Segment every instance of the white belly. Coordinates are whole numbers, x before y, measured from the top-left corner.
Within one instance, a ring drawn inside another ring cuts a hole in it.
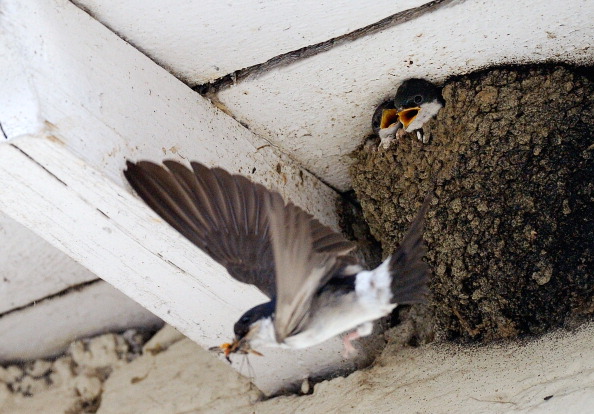
[[[315,345],[340,334],[353,330],[366,323],[374,321],[390,313],[397,305],[390,303],[392,297],[391,286],[391,277],[387,270],[387,261],[373,271],[360,272],[357,276],[355,291],[316,311],[314,316],[303,332],[285,339],[285,346],[292,348],[303,348]]]
[[[273,321],[269,318],[260,322],[260,330],[250,339],[252,346],[272,346],[299,349],[316,345],[340,334],[354,330],[363,325],[387,315],[395,308],[396,304],[392,304],[391,277],[388,271],[388,260],[373,271],[358,272],[354,291],[339,297],[331,297],[320,306],[314,305],[313,314],[303,331],[293,336],[286,338],[282,344],[277,343],[275,338]],[[358,330],[362,337],[372,332],[365,330]]]
[[[394,304],[387,307],[373,309],[356,303],[351,303],[347,311],[343,308],[326,309],[328,310],[322,313],[318,312],[304,331],[296,335],[286,338],[283,345],[292,348],[298,349],[316,345],[340,334],[354,330],[358,327],[368,322],[374,321],[390,313],[395,306]]]

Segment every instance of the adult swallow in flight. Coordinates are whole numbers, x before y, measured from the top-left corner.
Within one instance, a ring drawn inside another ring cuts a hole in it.
[[[227,358],[233,353],[253,353],[261,355],[255,348],[269,346],[299,349],[312,346],[345,332],[344,343],[347,354],[355,351],[350,341],[371,334],[373,321],[389,314],[397,305],[424,302],[428,291],[429,267],[422,259],[427,250],[422,237],[425,215],[429,206],[430,196],[426,199],[397,250],[376,269],[366,271],[353,253],[355,245],[292,203],[285,203],[280,195],[240,175],[232,175],[220,168],[209,168],[198,162],[191,162],[192,171],[176,161],[164,161],[165,167],[146,161],[128,162],[124,175],[142,199],[166,221],[225,268],[238,281],[255,285],[271,300],[256,306],[244,313],[234,325],[235,339],[219,348]]]

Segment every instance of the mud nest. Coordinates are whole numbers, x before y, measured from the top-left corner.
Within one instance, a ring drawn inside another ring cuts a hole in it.
[[[427,222],[426,237],[429,248],[427,259],[433,269],[432,292],[438,331],[450,338],[488,340],[511,337],[525,333],[537,334],[562,324],[572,315],[588,315],[594,312],[594,82],[569,68],[549,66],[498,69],[472,74],[449,81],[442,90],[446,104],[437,117],[423,127],[432,140],[425,146],[409,133],[384,151],[368,145],[354,152],[355,161],[351,169],[353,185],[373,234],[381,243],[386,255],[394,250],[428,190],[433,187],[435,195]]]

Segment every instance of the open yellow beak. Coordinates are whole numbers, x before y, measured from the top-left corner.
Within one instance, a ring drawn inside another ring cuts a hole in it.
[[[419,112],[421,108],[419,107],[414,107],[412,108],[408,108],[401,111],[397,113],[398,120],[400,121],[405,129],[409,126],[411,122],[415,119]],[[383,116],[382,119],[383,121]]]
[[[379,128],[383,129],[387,128],[398,121],[398,113],[396,109],[385,109],[382,111],[382,115]]]

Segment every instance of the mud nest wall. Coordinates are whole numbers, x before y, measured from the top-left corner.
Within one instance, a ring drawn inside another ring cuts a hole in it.
[[[427,258],[433,270],[432,290],[438,331],[450,338],[487,340],[511,337],[524,333],[540,333],[564,323],[570,315],[586,315],[594,313],[594,82],[569,68],[554,66],[489,70],[455,79],[444,85],[443,94],[446,103],[436,119],[424,125],[431,142],[425,146],[409,133],[384,151],[368,145],[354,152],[355,161],[351,170],[353,185],[373,234],[381,243],[386,254],[392,252],[412,219],[432,181],[436,179],[435,198],[427,221],[426,238],[429,248]]]

